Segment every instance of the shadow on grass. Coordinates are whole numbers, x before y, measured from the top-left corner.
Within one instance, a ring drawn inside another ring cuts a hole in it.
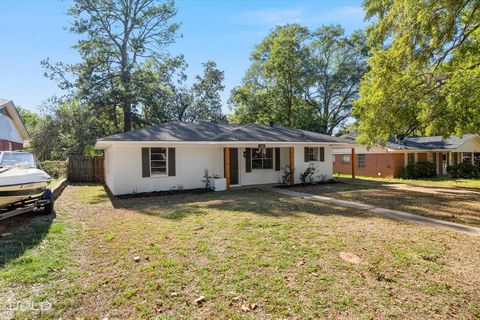
[[[1,268],[10,261],[19,257],[27,250],[34,247],[42,241],[49,231],[56,214],[45,215],[41,215],[37,212],[30,212],[6,219],[1,221],[0,232],[5,236],[0,237],[0,268]]]
[[[104,188],[114,208],[131,210],[148,215],[166,219],[178,220],[189,216],[206,214],[212,210],[220,211],[230,214],[236,214],[251,213],[259,215],[274,217],[297,217],[301,213],[305,214],[326,215],[334,215],[364,217],[369,217],[359,211],[341,207],[281,195],[265,189],[256,188],[239,190],[233,190],[229,192],[216,192],[201,194],[181,194],[124,199],[120,199],[112,195],[108,188]]]
[[[359,177],[355,179],[343,177],[339,177],[335,179],[341,183],[353,185],[359,185],[375,187],[383,187],[388,188],[395,184],[399,185],[404,184],[413,187],[421,188],[425,188],[433,190],[437,190],[444,193],[449,193],[448,189],[459,191],[464,191],[471,192],[475,194],[480,194],[480,188],[476,187],[472,187],[457,185],[448,185],[444,186],[440,185],[427,185],[428,183],[443,182],[452,182],[461,183],[469,180],[463,179],[454,179],[446,177],[429,178],[423,178],[414,181],[417,182],[421,182],[426,184],[417,184],[410,180],[401,181],[397,180],[393,181],[387,179],[384,181],[377,180],[363,179]],[[458,194],[458,192],[451,192],[453,196],[453,194]]]
[[[461,194],[437,193],[435,194],[392,188],[383,183],[374,181],[374,183],[360,184],[339,183],[333,188],[305,187],[298,191],[319,195],[328,196],[339,199],[358,202],[384,208],[402,211],[442,219],[448,221],[460,223],[466,223],[476,226],[480,226],[480,205],[479,196],[475,194]]]

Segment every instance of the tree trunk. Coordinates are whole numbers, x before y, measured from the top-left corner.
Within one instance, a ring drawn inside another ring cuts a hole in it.
[[[124,105],[124,132],[132,131],[131,130],[131,108],[129,104],[128,103]]]

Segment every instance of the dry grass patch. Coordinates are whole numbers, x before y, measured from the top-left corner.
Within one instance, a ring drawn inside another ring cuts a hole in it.
[[[458,193],[439,192],[435,194],[394,189],[391,187],[380,185],[369,185],[342,183],[296,188],[294,190],[313,194],[329,196],[335,198],[345,200],[354,201],[379,207],[402,211],[470,225],[480,227],[480,192]],[[435,188],[430,188],[431,191],[435,191]]]
[[[249,190],[199,195],[181,195],[109,201],[101,187],[85,186],[69,186],[56,205],[67,212],[71,224],[81,226],[82,233],[72,253],[79,261],[65,272],[80,270],[82,275],[67,283],[54,279],[44,284],[43,292],[50,294],[55,303],[53,312],[40,314],[26,313],[17,316],[28,318],[111,318],[276,319],[280,318],[303,319],[332,318],[432,318],[445,319],[454,317],[473,318],[480,316],[480,281],[478,272],[480,265],[480,239],[472,237],[376,217],[348,209],[283,196],[263,190]],[[345,253],[355,254],[360,263],[344,261]],[[16,266],[12,263],[5,266],[13,271]]]

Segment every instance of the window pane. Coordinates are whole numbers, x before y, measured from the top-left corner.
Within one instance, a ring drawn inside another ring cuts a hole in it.
[[[265,157],[268,158],[273,158],[273,148],[266,148],[265,151]]]
[[[166,161],[151,161],[151,167],[166,167]]]
[[[266,169],[272,169],[273,167],[273,159],[266,159],[264,160],[263,161],[263,168]]]
[[[319,157],[318,156],[318,148],[309,148],[309,160],[312,161],[318,161]]]
[[[151,169],[151,173],[154,174],[166,174],[166,167],[160,168],[156,168],[152,167]]]
[[[361,168],[365,167],[365,155],[363,154],[359,154],[358,157],[358,167]]]
[[[155,153],[162,153],[166,154],[166,148],[151,148],[151,152],[152,154]]]
[[[261,159],[262,157],[262,150],[258,148],[252,148],[252,159]]]
[[[166,160],[166,154],[151,154],[151,160]]]
[[[350,163],[350,155],[343,155],[342,160],[342,162],[346,163]]]
[[[255,169],[261,169],[262,167],[262,159],[252,159],[252,168]]]

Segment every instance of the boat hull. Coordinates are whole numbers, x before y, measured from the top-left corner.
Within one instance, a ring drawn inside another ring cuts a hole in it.
[[[40,170],[33,168],[23,169],[25,168],[11,168],[10,170],[4,171],[0,174],[0,209],[5,208],[17,202],[19,202],[40,197],[50,183],[51,179],[46,173]]]

